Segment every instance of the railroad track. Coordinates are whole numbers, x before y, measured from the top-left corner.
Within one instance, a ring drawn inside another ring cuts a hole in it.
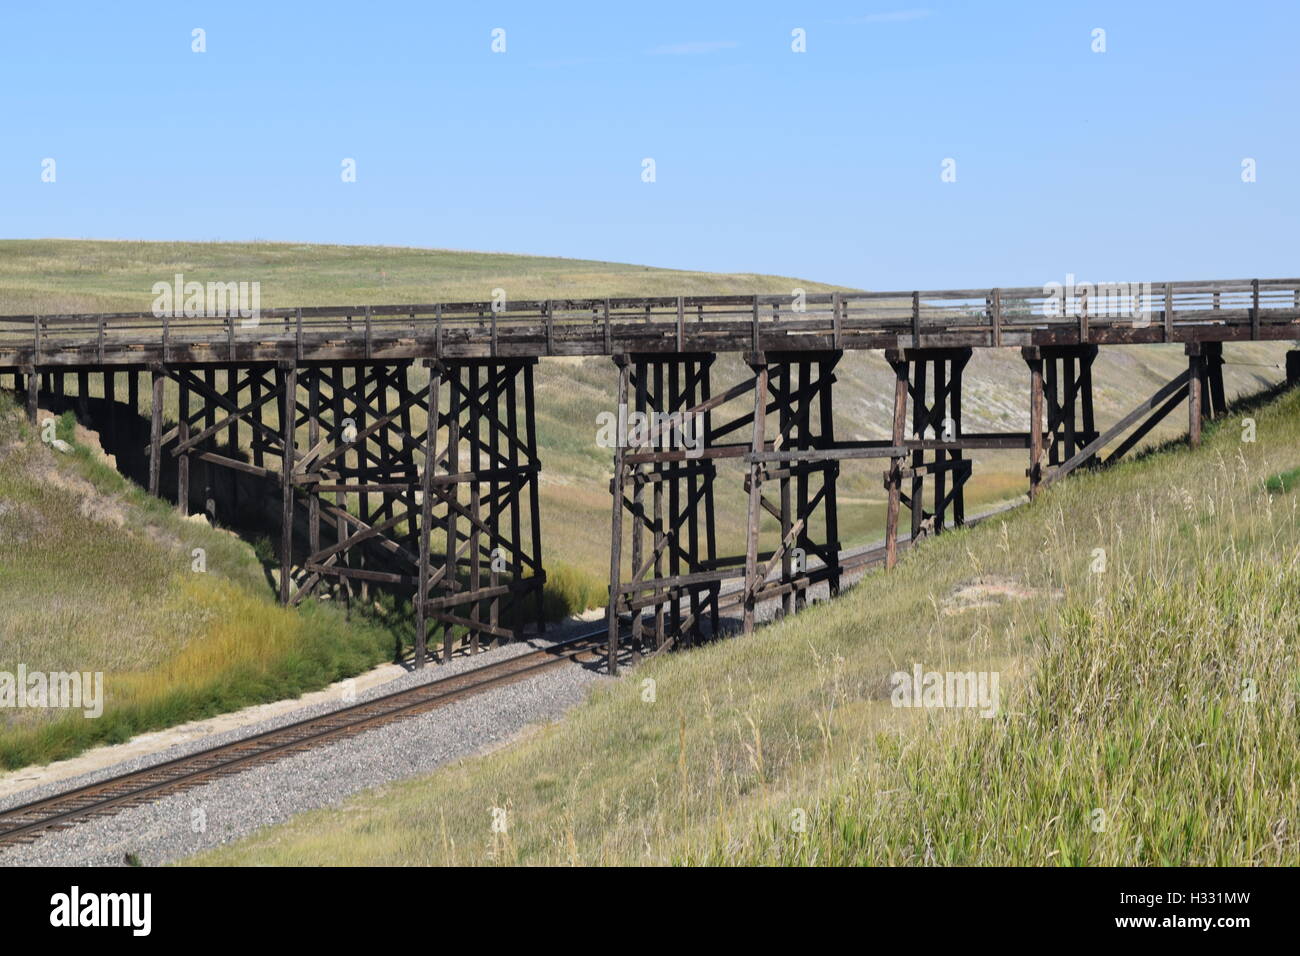
[[[32,842],[48,831],[66,829],[91,819],[107,816],[279,759],[433,709],[486,690],[523,680],[549,669],[604,651],[605,628],[566,641],[354,705],[61,793],[0,812],[0,850],[9,845]]]
[[[32,842],[48,831],[68,829],[87,820],[110,815],[241,772],[253,766],[283,758],[411,716],[417,715],[488,689],[519,681],[554,667],[606,651],[607,630],[604,626],[563,642],[349,706],[324,714],[35,801],[0,812],[0,853],[8,845]],[[877,544],[841,553],[840,562],[845,571],[866,570],[884,562],[884,546]],[[719,611],[731,611],[742,603],[739,586],[720,594]],[[972,524],[1001,509],[974,516]],[[900,550],[912,543],[901,539]]]

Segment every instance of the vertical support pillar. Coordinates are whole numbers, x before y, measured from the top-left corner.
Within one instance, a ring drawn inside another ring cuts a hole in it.
[[[458,548],[457,509],[459,505],[459,483],[452,482],[445,486],[444,496],[448,506],[445,525],[446,555],[443,580],[448,596],[459,590],[458,566]],[[460,369],[452,369],[449,378],[451,386],[449,395],[447,465],[448,475],[459,473],[460,416],[461,408],[459,385],[461,373]],[[444,622],[443,633],[443,663],[449,662],[452,656],[454,636],[451,622]]]
[[[837,484],[840,470],[840,462],[834,461],[823,465],[823,482],[826,487],[824,502],[826,541],[829,568],[828,591],[831,598],[840,594],[840,541],[838,534]],[[820,434],[819,447],[830,448],[835,445],[832,393],[833,370],[839,359],[839,353],[834,360],[820,360],[818,366],[820,401],[819,420]],[[801,508],[807,509],[807,496],[805,491],[801,496]],[[806,523],[803,533],[807,540],[808,530]],[[804,420],[805,426],[808,420],[806,414]]]
[[[307,447],[309,452],[314,451],[320,441],[321,388],[321,371],[318,367],[309,370],[308,391],[308,424]],[[321,551],[320,524],[320,495],[313,490],[308,496],[308,554],[314,557]]]
[[[285,606],[289,603],[292,564],[293,524],[293,470],[295,454],[295,440],[297,369],[295,365],[289,364],[278,369],[282,391],[281,400],[281,505],[280,579],[279,583],[280,603]]]
[[[439,410],[438,395],[442,370],[439,364],[429,362],[430,372],[426,407],[427,423],[423,468],[420,478],[421,499],[419,524],[418,569],[418,582],[415,600],[415,633],[414,666],[418,669],[424,668],[427,654],[427,636],[426,603],[429,599],[430,545],[433,491],[432,480],[437,458],[436,439],[439,426]]]
[[[631,566],[634,575],[640,572],[644,558],[645,512],[645,482],[640,465],[632,467],[632,523]],[[647,364],[642,360],[636,363],[635,386],[635,410],[640,413],[646,413],[648,398]],[[638,663],[642,649],[643,633],[643,619],[639,609],[632,612],[630,643],[633,663]],[[616,413],[619,426],[618,441],[626,441],[630,417],[627,404],[622,402],[617,407]],[[615,520],[622,522],[621,509]]]
[[[743,621],[743,633],[748,636],[753,632],[756,601],[755,595],[763,583],[754,581],[758,573],[758,543],[761,506],[761,481],[763,470],[762,463],[755,461],[749,465],[749,493],[747,517]],[[768,390],[768,370],[765,358],[762,353],[755,353],[749,362],[755,371],[754,406],[751,449],[755,455],[765,451],[765,434],[766,402]]]
[[[654,555],[653,574],[656,579],[663,577],[663,554],[666,543],[663,508],[664,500],[664,472],[668,466],[663,463],[656,463],[655,470],[658,474],[652,490],[653,508],[653,527],[652,550]],[[652,367],[654,376],[654,410],[665,411],[670,406],[665,394],[664,367],[662,363],[654,363]],[[661,647],[666,640],[664,602],[657,602],[654,606],[653,620],[654,624],[654,639],[656,648]]]
[[[1203,370],[1204,360],[1201,343],[1189,342],[1185,347],[1189,365],[1188,398],[1189,432],[1188,436],[1189,444],[1193,447],[1200,446],[1203,412]]]
[[[501,390],[503,378],[511,373],[497,365],[487,369],[489,386],[488,391],[488,446],[493,476],[489,484],[489,494],[488,549],[490,553],[489,576],[489,588],[494,592],[489,602],[489,626],[492,634],[491,647],[500,646],[504,641],[497,631],[500,621],[501,597],[495,592],[500,584],[498,564],[494,556],[500,540],[500,484],[495,476],[500,470],[500,428]]]
[[[152,382],[149,475],[149,494],[158,497],[160,487],[162,423],[165,376],[160,366],[154,366],[150,369]]]
[[[508,461],[512,473],[517,476],[520,463],[519,449],[517,373],[512,373],[515,377],[509,382],[505,393]],[[522,530],[521,504],[516,477],[511,479],[514,483],[510,511],[510,524],[512,548],[511,557],[511,568],[512,580],[517,584],[522,584],[524,564]],[[516,606],[514,614],[514,638],[520,639],[524,630],[524,616],[521,609]],[[534,522],[534,534],[537,527]]]
[[[482,524],[480,482],[476,479],[469,482],[469,592],[477,596],[480,589],[481,539],[480,529]],[[482,457],[478,409],[471,407],[467,428],[469,466],[472,471],[478,471]],[[481,600],[475,597],[470,606],[470,654],[477,654],[480,649],[480,629]],[[468,371],[469,392],[473,405],[480,405],[479,374],[479,365],[471,364]]]
[[[347,435],[344,428],[345,414],[345,367],[341,364],[334,364],[332,368],[332,379],[331,400],[335,441],[340,444],[347,444]],[[350,533],[349,525],[343,516],[347,501],[345,492],[340,491],[335,494],[335,522],[336,544],[342,545]],[[344,575],[339,581],[338,587],[342,594],[345,606],[350,608],[352,593],[350,578]],[[252,378],[253,398],[260,392],[260,372]],[[346,552],[340,555],[339,561],[346,566],[351,566],[351,554]],[[339,459],[341,465],[346,467],[349,455],[345,452]],[[260,408],[256,415],[261,415]]]
[[[1029,465],[1027,472],[1029,483],[1029,497],[1032,501],[1037,497],[1042,478],[1041,465],[1043,446],[1043,406],[1044,402],[1043,381],[1043,361],[1039,347],[1022,348],[1022,356],[1028,365],[1030,373],[1029,455]]]
[[[211,367],[204,370],[204,381],[205,385],[203,430],[207,431],[216,424],[217,414],[217,405],[213,397],[219,394],[217,387],[217,370]],[[201,461],[203,484],[202,511],[211,520],[215,520],[216,510],[216,491],[213,479],[215,468],[211,461]],[[204,444],[208,450],[215,451],[217,443],[215,432],[210,432]]]
[[[177,457],[177,509],[182,516],[189,516],[189,497],[190,491],[189,479],[190,453],[186,448]],[[182,377],[178,382],[178,412],[177,435],[178,446],[189,440],[190,434],[189,424],[190,420],[189,404],[190,390],[186,381]]]
[[[37,422],[39,399],[39,393],[40,377],[38,372],[34,367],[26,371],[26,411],[29,424],[34,426]]]
[[[887,483],[888,497],[886,523],[886,569],[893,568],[897,562],[898,521],[901,506],[902,472],[906,459],[903,454],[892,457]],[[901,351],[886,351],[886,357],[895,373],[894,407],[891,436],[892,446],[901,447],[906,437],[906,416],[909,382],[909,366]]]
[[[794,414],[791,404],[794,399],[794,388],[792,382],[794,371],[792,363],[786,362],[778,367],[772,383],[778,406],[778,435],[789,436],[794,425]],[[791,466],[781,467],[779,481],[780,541],[784,544],[790,535],[793,527],[792,510],[792,490],[790,480]],[[783,583],[791,582],[793,566],[791,548],[784,546],[781,558],[781,579]],[[793,589],[781,595],[781,609],[784,616],[795,612],[795,594]],[[807,402],[803,402],[800,411],[806,411]],[[806,386],[808,381],[805,376],[802,383]],[[804,470],[799,468],[800,475],[804,477]]]
[[[545,578],[542,561],[542,549],[539,490],[541,465],[538,455],[534,384],[534,359],[523,366],[525,392],[526,430],[527,453],[531,469],[529,481],[531,532],[530,541],[536,577],[534,596],[538,635],[545,634],[546,628],[544,594]]]
[[[1222,342],[1204,342],[1202,348],[1203,353],[1202,372],[1203,379],[1202,392],[1203,413],[1206,417],[1219,418],[1226,414],[1227,408],[1222,368],[1224,364]]]
[[[951,377],[951,388],[949,396],[950,417],[953,423],[951,433],[952,439],[957,442],[961,441],[963,432],[962,417],[962,393],[964,369],[969,357],[969,351],[966,358],[952,360]],[[953,525],[959,528],[965,526],[964,501],[964,483],[968,476],[970,464],[965,458],[963,450],[959,448],[948,452],[947,456],[950,462],[954,462]],[[942,530],[942,519],[939,523]]]
[[[224,370],[227,397],[231,410],[240,408],[238,369],[232,365],[227,365]],[[228,469],[228,482],[229,498],[227,505],[231,520],[238,518],[238,499],[239,473],[234,469]],[[227,429],[227,438],[228,454],[234,458],[238,445],[239,423],[233,420]],[[314,372],[313,379],[319,389],[321,371],[318,367]],[[319,519],[319,497],[313,494],[312,499],[317,505],[317,515]]]
[[[607,611],[607,641],[608,671],[611,676],[618,676],[618,607],[621,582],[622,532],[622,514],[624,491],[624,464],[626,436],[621,428],[620,433],[616,436],[612,485],[612,502],[610,577],[610,587]],[[621,354],[613,356],[619,373],[617,408],[621,411],[627,407],[629,376],[628,355]],[[633,610],[634,617],[638,612]]]

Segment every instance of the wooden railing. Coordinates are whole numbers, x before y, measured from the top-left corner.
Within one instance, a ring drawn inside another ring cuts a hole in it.
[[[283,308],[262,310],[257,316],[156,315],[151,312],[0,316],[0,365],[89,365],[179,361],[367,360],[442,355],[608,354],[629,351],[754,351],[777,348],[865,348],[931,346],[993,347],[1054,342],[1133,343],[1169,341],[1285,339],[1300,336],[1300,278],[1193,282],[1162,282],[1068,290],[1033,288],[735,296],[704,296]]]

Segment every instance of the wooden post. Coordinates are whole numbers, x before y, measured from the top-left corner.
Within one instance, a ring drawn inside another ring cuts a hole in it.
[[[761,462],[753,461],[749,468],[749,494],[747,520],[744,588],[743,633],[750,636],[754,627],[756,601],[755,594],[763,582],[755,582],[755,577],[758,572],[758,546],[761,505],[761,477],[763,469]],[[765,358],[760,353],[754,355],[751,363],[755,369],[753,429],[751,448],[754,455],[765,451],[765,426],[768,383],[768,371]]]
[[[531,535],[530,542],[536,577],[534,588],[535,609],[538,633],[545,634],[546,629],[544,591],[545,577],[543,568],[539,486],[541,465],[538,453],[534,383],[534,359],[523,364],[525,410],[526,448],[530,468],[529,491]]]
[[[182,516],[189,516],[189,475],[190,455],[188,450],[184,450],[177,458],[177,496],[176,507]],[[178,382],[178,414],[177,435],[178,445],[182,445],[190,439],[189,422],[189,388],[187,382],[182,377]]]
[[[163,404],[165,378],[161,367],[155,366],[151,368],[152,385],[149,477],[149,493],[156,497],[159,493],[161,461],[161,447]]]
[[[664,482],[662,474],[667,466],[658,462],[655,466],[656,477],[660,479],[655,481],[652,488],[652,513],[653,523],[652,548],[654,556],[653,573],[656,579],[663,577],[663,553],[666,542],[664,533],[663,496]],[[664,386],[664,364],[655,361],[652,365],[654,376],[654,401],[656,410],[663,410],[666,404]],[[653,620],[654,640],[656,648],[662,647],[666,638],[664,624],[664,602],[657,602],[654,606]]]
[[[509,463],[512,473],[518,474],[520,444],[518,440],[518,393],[519,371],[514,368],[506,392],[506,419],[509,454]],[[510,511],[511,539],[512,543],[511,564],[512,580],[521,584],[523,579],[524,557],[522,538],[521,495],[516,483]],[[524,628],[522,606],[522,592],[517,592],[512,604],[515,610],[515,639],[521,638]]]
[[[480,483],[476,475],[469,483],[470,526],[469,531],[469,592],[476,596],[470,605],[470,655],[478,654],[480,648],[480,601],[477,597],[480,587],[481,549],[481,535],[480,528],[482,523]],[[469,470],[477,473],[481,467],[481,448],[479,422],[479,409],[471,407],[467,422]],[[470,363],[468,370],[469,393],[475,404],[479,404],[479,365]]]
[[[296,365],[291,364],[280,370],[280,383],[283,390],[281,397],[281,439],[282,447],[280,483],[282,499],[280,557],[280,604],[285,605],[289,603],[292,564],[293,526],[293,487],[292,476],[295,454],[295,439],[297,371]]]
[[[34,366],[26,372],[26,411],[29,424],[34,426],[37,422],[39,402],[39,395],[40,375]]]
[[[332,411],[332,422],[335,442],[341,446],[347,444],[344,430],[345,410],[345,367],[339,362],[331,367],[332,377],[331,399]],[[341,545],[350,534],[349,525],[342,515],[346,505],[346,494],[340,490],[335,496],[335,505],[338,510],[335,515],[335,525],[336,543]],[[350,608],[352,592],[350,579],[346,576],[342,576],[337,585],[346,607]],[[351,567],[351,555],[345,552],[340,555],[338,563],[346,567]],[[340,465],[346,466],[348,459],[348,451],[339,458]],[[255,383],[260,380],[259,376],[253,379]],[[255,397],[259,392],[255,391],[251,393]]]
[[[1022,355],[1030,370],[1030,405],[1029,434],[1030,448],[1028,473],[1029,483],[1029,499],[1036,499],[1042,478],[1041,465],[1043,446],[1043,360],[1037,347],[1022,348]]]
[[[616,437],[612,486],[612,508],[609,600],[607,610],[607,634],[608,673],[612,676],[618,676],[618,650],[619,640],[618,599],[621,586],[622,518],[624,490],[624,478],[625,436],[620,429]],[[622,411],[627,406],[629,374],[628,356],[624,354],[613,357],[619,369],[619,377],[617,401],[620,423],[624,418]],[[633,611],[634,616],[640,612]]]
[[[446,557],[443,582],[447,594],[451,595],[459,588],[457,554],[458,547],[457,528],[457,509],[459,502],[459,484],[452,483],[445,486],[444,497],[448,504],[445,529],[446,547]],[[460,391],[464,370],[462,365],[447,367],[450,386],[448,418],[448,451],[447,472],[450,476],[459,472],[460,417]],[[443,663],[451,661],[453,647],[453,626],[448,622],[444,622],[443,635]]]
[[[838,523],[837,483],[840,470],[839,462],[829,462],[823,470],[823,483],[829,483],[830,487],[826,489],[824,502],[825,516],[826,546],[828,555],[835,559],[828,581],[829,595],[835,598],[840,592],[840,577]],[[818,363],[820,399],[820,438],[817,447],[832,448],[835,443],[833,412],[833,371],[842,355],[838,350],[832,358]],[[806,539],[808,529],[805,525],[804,534]]]
[[[414,666],[419,669],[424,667],[426,660],[427,626],[425,605],[429,598],[430,556],[430,541],[432,518],[432,479],[436,464],[436,437],[439,426],[438,392],[441,379],[441,366],[430,364],[430,377],[427,396],[427,425],[423,467],[420,478],[421,503],[420,508],[418,557],[418,583],[415,599],[415,635]]]
[[[952,360],[949,400],[950,414],[953,424],[952,434],[955,441],[962,441],[962,389],[964,370],[971,354],[968,349],[965,354]],[[964,485],[968,474],[966,460],[961,448],[947,453],[950,461],[957,463],[953,474],[953,525],[959,528],[965,526],[964,497]]]
[[[891,570],[897,563],[898,522],[901,503],[902,469],[906,461],[905,456],[899,455],[892,458],[887,482],[888,494],[886,529],[886,568]],[[902,352],[887,352],[886,356],[895,372],[894,406],[891,436],[893,446],[901,446],[906,436],[906,416],[909,381],[909,365]]]
[[[945,420],[949,417],[946,413],[948,406],[947,388],[948,359],[941,353],[936,355],[933,363],[935,400],[929,417],[933,425],[936,439],[942,439],[945,426]],[[942,450],[935,454],[933,528],[932,533],[937,535],[942,533],[945,521],[945,503],[947,495],[947,471],[949,456],[947,450]]]
[[[1227,410],[1226,397],[1223,379],[1223,342],[1206,342],[1205,347],[1204,375],[1206,380],[1206,389],[1203,395],[1203,403],[1207,404],[1209,417],[1218,418],[1226,414]]]
[[[927,389],[928,359],[919,349],[910,360],[913,383],[913,395],[912,436],[918,440],[924,438],[929,416]],[[918,448],[911,454],[912,475],[910,489],[910,544],[915,547],[921,534],[924,515],[924,480],[922,467],[924,463],[925,452]]]
[[[1189,431],[1189,444],[1193,447],[1199,446],[1201,439],[1202,415],[1202,379],[1201,372],[1203,360],[1200,343],[1188,342],[1186,348],[1189,365],[1188,395]]]
[[[631,565],[634,574],[639,573],[644,557],[643,542],[645,526],[644,482],[641,478],[639,466],[632,466],[632,520]],[[648,370],[645,360],[638,360],[635,365],[635,410],[644,414],[647,410]],[[641,614],[634,611],[632,616],[630,645],[634,664],[638,661],[643,638],[643,623]],[[615,411],[620,425],[630,418],[626,408],[620,407]]]
[[[315,449],[320,440],[321,380],[321,369],[314,368],[309,371],[308,392],[308,426],[307,449]],[[308,533],[309,537],[308,552],[313,556],[321,551],[320,529],[320,495],[312,491],[308,498]]]
[[[488,369],[489,390],[488,395],[489,424],[488,455],[493,475],[489,487],[489,587],[494,591],[501,584],[496,553],[500,536],[500,519],[501,505],[499,497],[501,487],[495,475],[500,469],[500,423],[502,374],[509,374],[503,366],[495,365]],[[500,621],[501,597],[494,592],[489,604],[489,625],[492,630],[491,646],[498,646],[503,642],[496,630]]]
[[[792,406],[794,391],[791,379],[793,372],[793,363],[783,362],[778,366],[775,385],[778,402],[778,435],[789,436],[794,425]],[[792,488],[790,483],[789,468],[784,468],[779,480],[780,510],[780,541],[785,542],[793,527],[792,508]],[[793,578],[793,560],[790,547],[785,547],[781,556],[781,583],[788,584]],[[795,610],[795,594],[793,589],[782,594],[781,603],[783,616],[793,614]],[[804,399],[805,408],[811,396]]]

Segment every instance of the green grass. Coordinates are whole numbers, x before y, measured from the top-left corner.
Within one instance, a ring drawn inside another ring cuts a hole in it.
[[[1290,492],[1300,486],[1300,467],[1273,474],[1265,482],[1265,487],[1270,493],[1279,494]]]
[[[1175,865],[1300,863],[1300,755],[1295,746],[1296,697],[1300,689],[1300,498],[1269,494],[1266,479],[1289,467],[1300,444],[1300,391],[1255,410],[1259,440],[1245,444],[1233,418],[1208,429],[1203,448],[1166,447],[1106,472],[1073,476],[1027,507],[911,551],[894,572],[870,577],[839,599],[740,639],[653,661],[594,692],[588,702],[506,750],[458,762],[432,775],[359,795],[337,810],[316,811],[195,859],[204,864],[414,864],[575,863]],[[967,711],[892,708],[888,675],[917,663],[927,670],[998,671],[1002,706],[991,720]],[[1011,584],[1020,598],[962,603],[962,587]],[[490,830],[494,806],[508,810],[506,833]]]
[[[0,670],[104,672],[105,712],[93,720],[76,711],[13,709],[0,710],[0,767],[9,768],[71,756],[88,747],[261,702],[297,696],[394,656],[394,634],[358,614],[350,621],[328,606],[308,606],[296,611],[278,608],[254,549],[231,534],[180,518],[170,506],[143,493],[80,444],[64,455],[47,448],[6,396],[0,396]],[[57,436],[73,443],[73,421],[66,415],[55,421]],[[207,571],[194,571],[194,549],[204,550]]]

